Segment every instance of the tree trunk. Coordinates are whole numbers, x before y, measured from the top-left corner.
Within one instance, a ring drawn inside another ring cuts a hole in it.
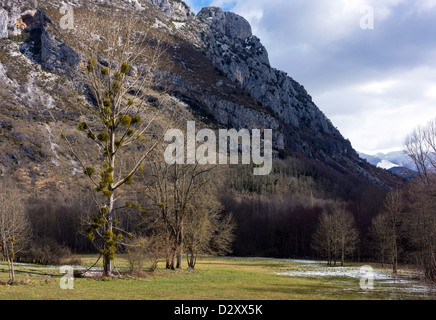
[[[176,256],[177,252],[177,247],[175,241],[176,240],[172,241],[171,242],[169,249],[169,252],[167,260],[167,269],[171,270],[175,270]]]
[[[112,275],[113,269],[113,265],[111,253],[113,249],[112,246],[108,246],[105,242],[105,246],[106,252],[103,256],[103,260],[104,274],[105,277],[111,277]],[[114,195],[113,188],[112,184],[109,188],[109,190],[113,192],[111,195],[109,200],[108,213],[107,219],[108,223],[107,230],[113,232],[113,221]],[[111,162],[112,168],[114,165],[115,159],[113,158]]]
[[[14,243],[15,239],[12,240],[11,248],[11,252],[10,256],[11,256],[10,260],[11,266],[11,282],[14,283],[15,281],[14,263],[14,255],[15,257],[14,248]]]
[[[183,221],[182,224],[180,232],[178,236],[177,251],[177,264],[176,268],[178,269],[182,269],[182,262],[183,244]]]
[[[103,258],[104,276],[109,277],[113,276],[112,275],[112,262],[110,258],[106,255],[104,255]]]
[[[176,250],[174,249],[171,254],[170,263],[170,268],[171,270],[175,270],[175,266],[176,254]]]
[[[178,247],[177,253],[177,257],[176,261],[177,259],[176,268],[178,269],[182,269],[182,258],[181,247]]]
[[[393,257],[393,274],[397,274],[398,269],[397,264],[398,266],[398,256],[396,243],[394,244]]]
[[[392,242],[393,246],[392,261],[393,265],[393,274],[397,274],[398,256],[397,239],[396,233],[394,228],[393,243]],[[394,227],[395,229],[395,224]]]
[[[342,242],[341,255],[341,264],[342,268],[344,266],[345,254],[345,242],[344,238]]]
[[[193,253],[189,254],[189,253],[186,254],[187,258],[188,266],[190,269],[195,269],[196,262],[197,256]]]

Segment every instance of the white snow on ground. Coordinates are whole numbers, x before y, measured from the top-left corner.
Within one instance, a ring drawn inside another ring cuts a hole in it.
[[[73,168],[72,170],[72,174],[73,176],[77,175],[81,175],[82,173],[81,169],[80,171],[81,166],[80,168],[80,163],[79,163],[73,159],[71,159],[71,164]]]
[[[56,167],[60,167],[60,163],[59,160],[60,160],[57,150],[60,147],[52,141],[53,135],[51,128],[48,124],[45,124],[46,129],[48,133],[49,139],[50,147],[55,157],[56,158],[52,158],[52,162]]]
[[[173,22],[173,23],[178,30],[182,28],[186,25],[186,23],[178,22]]]
[[[419,280],[420,272],[412,270],[399,270],[400,276],[393,275],[388,269],[373,269],[373,274],[370,275],[367,270],[363,270],[359,267],[329,267],[325,264],[319,261],[301,260],[287,260],[298,264],[289,266],[290,271],[278,273],[275,274],[279,276],[298,277],[319,278],[349,278],[352,282],[357,281],[357,283],[362,279],[368,279],[369,276],[374,280],[377,290],[391,290],[394,292],[422,293],[424,294],[431,293],[432,289],[424,283]],[[349,290],[355,290],[354,287]],[[334,279],[330,281],[335,281]]]
[[[169,28],[166,24],[158,19],[157,18],[155,22],[152,26],[152,28],[159,29],[164,28],[168,30]]]
[[[137,1],[139,0],[126,0],[126,2],[128,2],[134,4],[136,9],[140,11],[145,10],[145,8]]]
[[[291,271],[282,273],[278,273],[278,275],[298,277],[348,277],[358,279],[360,279],[368,273],[362,273],[360,268],[354,267],[325,267],[323,268],[307,268],[307,270],[301,271]],[[374,280],[387,280],[396,279],[396,276],[380,273],[374,271]]]

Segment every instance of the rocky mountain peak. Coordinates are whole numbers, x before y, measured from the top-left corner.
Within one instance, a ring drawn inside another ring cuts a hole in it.
[[[240,39],[244,40],[252,36],[252,30],[251,26],[248,21],[244,18],[234,13],[230,12],[224,12],[221,8],[215,7],[208,7],[202,9],[197,15],[197,17],[204,19],[206,23],[207,23],[221,33],[224,34],[231,39]]]

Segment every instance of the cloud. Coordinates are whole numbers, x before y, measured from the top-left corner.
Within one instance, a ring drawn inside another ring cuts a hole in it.
[[[404,0],[259,0],[212,0],[205,3],[226,8],[243,16],[252,24],[253,31],[267,48],[272,66],[285,71],[304,86],[320,108],[332,121],[346,138],[350,139],[355,148],[375,151],[401,146],[406,135],[416,126],[436,117],[436,68],[434,31],[436,27],[436,0],[408,1]],[[370,5],[374,10],[374,30],[362,30],[360,24],[364,14],[363,7]]]
[[[435,110],[436,68],[420,67],[407,71],[401,71],[397,73],[392,73],[376,80],[367,82],[351,83],[347,86],[341,86],[341,92],[334,90],[327,90],[317,96],[319,105],[324,105],[332,115],[331,120],[336,124],[340,124],[340,131],[353,142],[359,142],[358,150],[371,150],[375,152],[379,150],[401,147],[407,135],[419,124],[424,124],[436,115]]]

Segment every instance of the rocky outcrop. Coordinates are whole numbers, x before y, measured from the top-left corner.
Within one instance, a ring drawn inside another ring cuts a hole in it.
[[[249,103],[245,105],[237,102],[226,99],[219,95],[220,91],[219,87],[215,92],[209,92],[204,90],[199,86],[190,82],[178,75],[170,75],[166,74],[165,78],[170,80],[173,86],[177,88],[173,93],[184,102],[191,106],[194,110],[199,111],[204,115],[215,120],[219,124],[228,128],[232,128],[237,130],[246,129],[269,129],[273,130],[273,148],[276,150],[283,150],[285,147],[285,142],[283,128],[280,122],[274,117],[260,110],[250,107]]]
[[[23,31],[30,27],[34,22],[34,18],[37,11],[33,9],[29,9],[22,11],[20,7],[15,6],[11,7],[8,7],[9,12],[0,6],[0,39],[10,37],[16,37],[21,35]]]
[[[8,36],[8,23],[9,19],[8,12],[2,8],[0,6],[0,39],[3,38],[7,38]]]
[[[183,1],[179,0],[146,0],[146,1],[160,9],[164,13],[171,18],[175,20],[185,20],[194,15],[191,10]]]
[[[52,22],[45,12],[39,10],[34,16],[29,25],[30,37],[20,47],[20,51],[33,61],[40,64],[43,68],[56,73],[64,73],[68,71],[72,68],[78,67],[80,63],[80,56],[70,47],[46,30],[47,24],[51,24]]]
[[[234,13],[230,12],[224,12],[221,8],[213,7],[209,7],[207,8],[203,8],[197,15],[197,17],[202,18],[209,26],[213,28],[219,33],[226,36],[230,39],[240,39],[244,40],[252,36],[252,31],[251,26],[248,21],[244,18]]]

